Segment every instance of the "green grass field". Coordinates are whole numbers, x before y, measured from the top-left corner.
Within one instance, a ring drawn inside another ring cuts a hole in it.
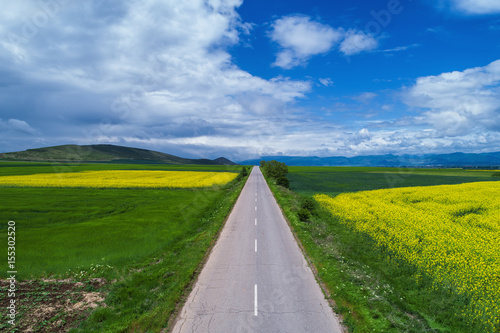
[[[63,163],[55,162],[51,163],[33,162],[8,162],[0,161],[0,176],[15,175],[26,175],[40,173],[76,172],[83,171],[112,170],[159,170],[182,171],[200,171],[223,172],[240,172],[241,166],[184,165],[156,164],[139,164],[95,163]]]
[[[472,171],[460,169],[421,169],[361,167],[297,167],[291,166],[287,177],[290,181],[290,188],[294,191],[301,194],[310,196],[319,193],[334,195],[341,193],[399,187],[442,185],[449,185],[480,181],[494,181],[499,179],[491,176],[497,171]]]
[[[0,211],[1,221],[16,220],[17,234],[17,266],[20,279],[67,274],[70,269],[74,272],[79,267],[87,270],[91,265],[102,264],[121,267],[128,262],[141,260],[168,246],[187,232],[200,230],[201,226],[197,225],[207,210],[218,197],[219,192],[207,190],[196,191],[184,190],[116,190],[68,189],[0,188],[0,195],[4,198]],[[3,238],[8,225],[4,222],[1,229]],[[6,262],[2,262],[2,271],[6,273]],[[200,199],[198,205],[192,204],[195,197]]]
[[[91,332],[98,331],[159,330],[165,327],[190,282],[239,194],[244,182],[240,179],[220,188],[195,190],[191,189],[92,189],[70,188],[30,188],[0,187],[1,204],[0,209],[0,237],[6,240],[7,222],[11,220],[16,221],[16,260],[17,278],[21,281],[38,281],[42,278],[88,282],[96,278],[104,278],[106,283],[97,290],[106,296],[106,307],[97,309],[86,322],[79,319],[67,319],[56,329],[78,326],[74,331]],[[19,175],[56,172],[73,172],[86,170],[139,169],[154,170],[239,171],[241,167],[211,166],[197,166],[93,164],[68,165],[58,164],[2,162],[0,166],[0,175]],[[36,305],[27,302],[28,298],[20,294],[19,299],[22,303],[18,323],[25,323]],[[50,318],[44,318],[45,325],[37,326],[37,331],[50,331],[56,328]],[[0,264],[4,277],[8,269],[5,261]],[[5,328],[6,318],[1,317],[0,330]],[[2,303],[7,300],[3,294]]]
[[[317,270],[317,274],[330,294],[330,298],[336,303],[335,310],[342,316],[344,323],[351,332],[461,332],[483,332],[479,326],[465,322],[457,311],[467,300],[459,297],[446,288],[434,288],[431,280],[424,277],[417,282],[414,276],[415,270],[403,262],[387,260],[387,254],[377,248],[373,239],[364,234],[352,231],[328,212],[316,206],[311,217],[305,222],[299,221],[298,214],[306,199],[317,193],[324,193],[334,196],[340,193],[398,187],[423,186],[499,180],[491,175],[496,171],[470,171],[458,169],[406,169],[372,168],[316,167],[288,167],[291,191],[275,185],[268,181],[273,192],[310,260]]]

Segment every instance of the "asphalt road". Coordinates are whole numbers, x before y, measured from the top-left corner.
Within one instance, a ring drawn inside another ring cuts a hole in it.
[[[315,279],[258,167],[254,168],[234,208],[195,285],[178,317],[173,332],[196,332],[203,333],[246,332],[273,333],[308,332],[321,333],[342,332],[338,321]]]

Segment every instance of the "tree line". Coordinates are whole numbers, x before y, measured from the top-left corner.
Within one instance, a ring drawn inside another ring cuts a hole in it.
[[[276,180],[276,184],[288,188],[289,186],[289,182],[285,175],[288,173],[288,168],[285,163],[279,162],[274,160],[270,161],[266,161],[262,160],[260,164],[261,169],[266,177],[271,178]]]

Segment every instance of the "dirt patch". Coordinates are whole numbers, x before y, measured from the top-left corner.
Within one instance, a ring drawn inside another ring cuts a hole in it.
[[[34,280],[16,283],[16,309],[17,313],[14,327],[8,323],[7,311],[2,311],[0,315],[0,331],[4,332],[66,332],[89,314],[95,308],[99,306],[105,306],[104,301],[106,295],[102,288],[107,282],[103,279],[93,279],[86,281],[73,281],[69,279],[61,280],[50,279]],[[5,310],[11,301],[7,293],[1,292],[0,297],[0,307]],[[9,283],[5,280],[0,280],[0,287],[2,291],[9,289]]]

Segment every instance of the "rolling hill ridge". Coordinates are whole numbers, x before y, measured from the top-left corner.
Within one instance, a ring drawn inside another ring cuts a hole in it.
[[[25,151],[4,153],[0,153],[0,160],[11,161],[47,161],[70,162],[94,162],[151,163],[184,164],[215,165],[235,165],[237,164],[223,157],[212,160],[208,159],[188,159],[160,152],[150,150],[113,145],[105,144],[99,145],[64,145],[33,149],[29,149]]]

